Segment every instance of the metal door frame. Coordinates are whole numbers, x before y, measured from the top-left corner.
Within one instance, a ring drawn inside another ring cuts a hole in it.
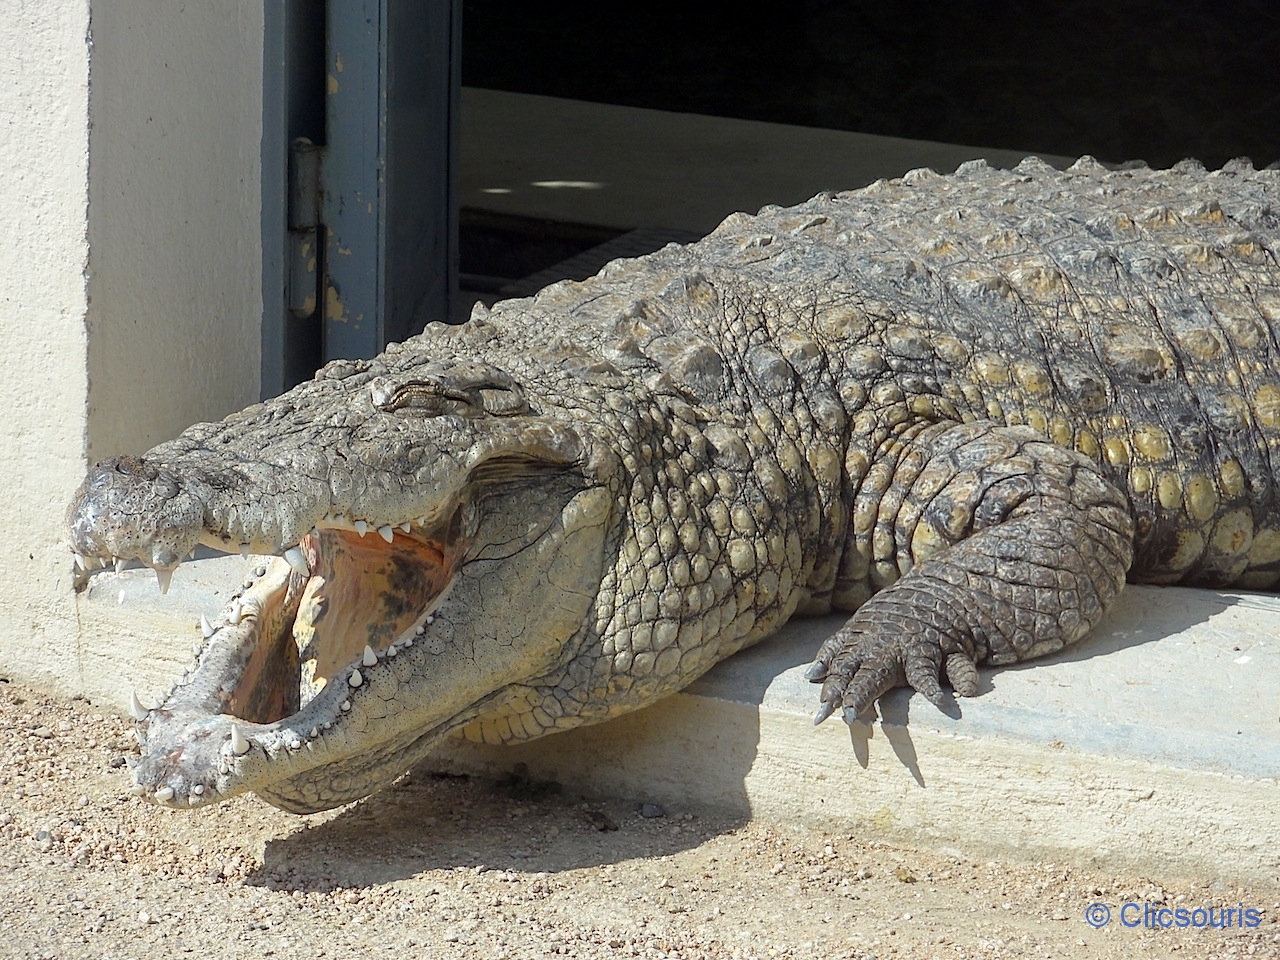
[[[262,394],[266,398],[310,377],[318,366],[337,357],[372,357],[391,342],[405,339],[433,320],[448,320],[457,285],[457,144],[462,0],[267,0],[264,15],[262,182],[263,289]]]

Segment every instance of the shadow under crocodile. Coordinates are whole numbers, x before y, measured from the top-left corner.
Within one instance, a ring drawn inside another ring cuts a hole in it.
[[[639,858],[659,858],[695,847],[710,837],[730,832],[744,824],[746,816],[697,804],[655,804],[642,795],[602,799],[552,781],[533,778],[518,769],[502,778],[433,772],[418,768],[392,787],[334,814],[300,822],[297,831],[265,842],[261,867],[247,879],[250,884],[288,891],[327,891],[343,888],[362,888],[406,879],[431,870],[457,868],[479,871],[506,871],[527,875],[605,866]]]
[[[622,718],[509,748],[456,743],[392,788],[267,845],[258,882],[306,889],[381,883],[441,867],[470,867],[535,873],[596,866],[687,849],[711,834],[732,830],[762,811],[755,784],[768,775],[821,818],[831,791],[860,792],[859,774],[894,780],[902,794],[939,788],[930,775],[948,761],[934,754],[938,735],[964,741],[969,755],[984,759],[998,738],[1044,750],[1048,763],[1062,747],[1238,774],[1267,776],[1280,760],[1280,731],[1272,714],[1280,699],[1280,646],[1271,641],[1280,612],[1276,598],[1171,588],[1130,588],[1095,633],[1070,649],[1023,665],[983,671],[980,694],[942,711],[902,690],[880,700],[880,722],[847,727],[834,718],[815,730],[808,724],[817,703],[817,687],[802,678],[813,652],[841,623],[839,616],[795,621],[773,638],[722,663],[688,690]],[[660,804],[669,815],[647,820],[636,811],[644,803]],[[1249,690],[1249,697],[1225,697],[1227,690]],[[855,830],[875,818],[839,826]],[[893,754],[871,747],[878,737]]]

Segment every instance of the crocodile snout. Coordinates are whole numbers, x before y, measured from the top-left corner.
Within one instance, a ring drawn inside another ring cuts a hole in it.
[[[72,545],[82,568],[91,559],[139,560],[156,570],[163,587],[166,576],[194,547],[203,533],[204,502],[197,489],[174,473],[144,459],[124,456],[101,461],[89,474],[73,500],[67,516]]]

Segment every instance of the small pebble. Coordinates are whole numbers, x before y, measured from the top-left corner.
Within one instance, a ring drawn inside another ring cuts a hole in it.
[[[643,818],[650,819],[661,818],[666,816],[666,810],[660,805],[652,803],[643,803],[640,809],[640,813]]]

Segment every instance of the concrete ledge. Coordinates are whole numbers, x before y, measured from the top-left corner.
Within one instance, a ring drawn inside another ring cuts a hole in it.
[[[837,617],[791,624],[775,638],[720,665],[682,695],[631,716],[512,748],[464,746],[451,758],[456,767],[491,772],[525,762],[531,773],[595,791],[677,804],[701,803],[755,816],[988,855],[1055,860],[1186,876],[1275,881],[1280,875],[1280,680],[1280,598],[1175,589],[1130,587],[1101,629],[1073,650],[1023,666],[984,672],[981,696],[961,702],[963,717],[949,717],[902,690],[882,702],[883,721],[851,730],[838,721],[812,727],[817,694],[801,675],[814,650],[841,623]]]
[[[194,647],[201,638],[199,620],[202,613],[211,617],[223,607],[254,565],[270,558],[220,556],[182,564],[175,572],[168,595],[161,595],[153,571],[138,567],[120,572],[100,571],[90,576],[76,596],[79,644],[76,660],[82,667],[75,684],[77,692],[96,702],[107,703],[124,712],[127,708],[132,690],[147,704],[157,704],[184,670],[194,664]]]
[[[983,673],[983,692],[950,717],[902,691],[885,699],[880,722],[852,730],[836,720],[812,727],[817,694],[801,675],[815,649],[841,622],[836,616],[792,623],[773,639],[720,665],[682,694],[618,720],[507,748],[459,742],[428,766],[486,774],[502,773],[523,762],[534,777],[557,779],[571,789],[779,820],[803,820],[824,828],[987,855],[1048,859],[1200,878],[1277,881],[1280,866],[1280,597],[1170,588],[1130,587],[1099,630],[1076,648],[1031,664]],[[188,662],[200,612],[219,609],[251,564],[236,557],[185,563],[163,599],[146,569],[95,576],[78,604],[87,635],[99,636],[98,670],[85,679],[89,694],[124,709],[129,692],[120,679],[135,676],[142,697],[153,703]]]

